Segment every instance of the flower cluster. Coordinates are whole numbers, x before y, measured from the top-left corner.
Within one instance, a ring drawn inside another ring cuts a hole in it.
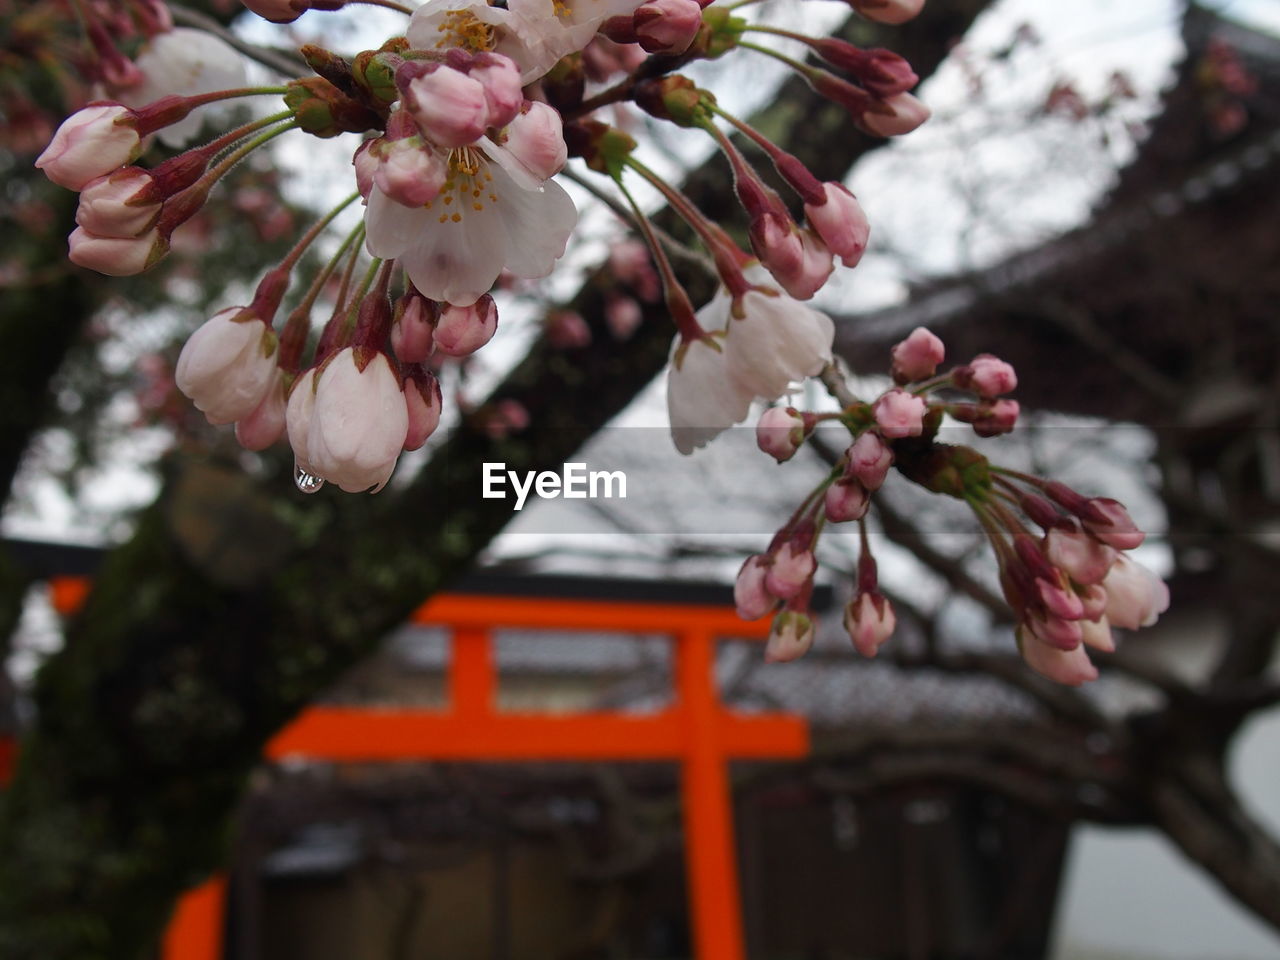
[[[939,374],[945,354],[943,342],[926,328],[918,328],[892,349],[892,386],[873,401],[854,401],[836,413],[802,412],[790,407],[771,407],[757,420],[758,447],[779,462],[790,460],[822,421],[838,422],[854,438],[836,464],[774,537],[767,551],[747,559],[739,573],[734,592],[739,614],[748,620],[777,612],[765,657],[786,661],[804,655],[814,639],[814,626],[807,607],[817,569],[816,546],[825,524],[857,521],[862,536],[856,593],[846,606],[843,622],[857,651],[872,658],[897,626],[892,602],[879,590],[876,564],[868,541],[865,519],[873,496],[884,484],[891,468],[932,492],[961,499],[970,507],[994,548],[1004,594],[1016,617],[1019,648],[1029,667],[1057,682],[1076,685],[1098,676],[1086,650],[1114,650],[1113,627],[1135,629],[1151,625],[1169,604],[1168,590],[1158,577],[1124,554],[1145,539],[1120,503],[1106,498],[1087,498],[1060,483],[998,467],[975,449],[938,442],[937,431],[945,415],[968,424],[981,437],[1012,431],[1019,413],[1017,402],[1003,397],[1017,386],[1013,366],[987,353]]]
[[[78,3],[91,55],[82,70],[101,98],[66,119],[36,163],[52,180],[82,194],[69,254],[75,263],[111,275],[139,274],[166,257],[174,231],[201,210],[214,186],[246,156],[291,129],[322,138],[357,133],[352,172],[365,217],[319,274],[303,285],[281,330],[274,322],[305,252],[338,212],[328,213],[261,282],[251,305],[222,310],[195,333],[182,354],[176,382],[212,423],[235,423],[239,442],[256,450],[287,434],[297,459],[299,488],[311,491],[327,480],[349,490],[378,489],[387,481],[400,451],[422,443],[439,418],[439,390],[433,371],[446,358],[465,358],[492,338],[499,317],[490,292],[502,275],[536,280],[553,272],[577,223],[577,210],[554,179],[572,156],[611,179],[630,202],[625,178],[638,177],[659,188],[709,250],[724,291],[696,312],[642,212],[634,209],[653,264],[632,287],[641,301],[664,297],[677,329],[670,380],[670,405],[678,448],[687,453],[745,416],[753,399],[776,400],[795,380],[817,373],[831,357],[832,324],[824,314],[804,306],[839,264],[853,268],[867,245],[869,226],[857,200],[839,183],[825,183],[674,70],[690,61],[718,57],[735,48],[777,58],[849,112],[854,124],[874,135],[904,134],[929,114],[908,92],[918,80],[906,61],[889,51],[779,30],[694,0],[432,0],[413,10],[391,0],[365,0],[406,13],[404,32],[373,49],[343,55],[309,44],[301,52],[314,73],[278,87],[244,87],[239,59],[220,39],[174,24],[162,0]],[[633,156],[634,140],[603,119],[628,101],[660,120],[708,134],[731,161],[751,240],[749,252]],[[208,103],[282,94],[285,108],[148,168],[139,163],[153,137],[179,147],[199,129]],[[804,207],[802,224],[721,129],[726,123],[761,148]],[[308,10],[339,10],[348,0],[243,0],[248,10],[273,23],[291,23]],[[866,18],[894,25],[919,14],[923,0],[850,0]],[[750,31],[808,42],[821,64],[801,63],[742,37]],[[612,292],[608,323],[626,337],[640,316],[636,298]],[[338,302],[314,340],[311,313],[320,291],[340,277]],[[581,331],[548,321],[548,333],[581,341]],[[361,282],[357,262],[370,257]]]
[[[91,53],[82,72],[100,97],[64,121],[36,163],[55,182],[81,193],[70,257],[78,264],[115,276],[140,273],[165,258],[174,231],[201,210],[220,179],[251,153],[291,130],[322,139],[353,134],[351,196],[319,219],[261,279],[249,305],[221,310],[190,337],[176,366],[175,383],[214,424],[234,424],[239,443],[256,451],[288,436],[300,490],[378,491],[389,481],[401,452],[423,445],[441,421],[440,367],[483,349],[498,328],[493,290],[503,275],[535,280],[552,274],[576,227],[578,210],[555,179],[570,160],[609,179],[629,206],[644,248],[621,243],[612,259],[618,286],[605,294],[608,327],[624,341],[643,316],[638,302],[663,303],[676,328],[666,386],[674,445],[686,455],[748,416],[754,402],[776,403],[800,380],[832,369],[833,321],[807,304],[837,270],[859,265],[871,228],[857,198],[841,183],[820,181],[802,162],[733,114],[678,69],[734,51],[780,60],[872,137],[909,134],[930,111],[912,95],[918,76],[897,53],[758,23],[740,15],[747,2],[718,6],[708,0],[432,0],[413,10],[394,0],[361,0],[404,12],[404,30],[374,49],[339,54],[312,44],[300,51],[314,73],[279,86],[245,87],[234,52],[205,34],[174,26],[163,0],[80,0],[76,5]],[[823,420],[840,421],[853,439],[831,472],[780,529],[768,550],[746,561],[736,595],[743,616],[776,615],[768,658],[783,661],[803,654],[814,634],[808,606],[817,567],[815,547],[826,523],[857,522],[864,527],[857,590],[844,619],[857,650],[872,657],[896,626],[865,536],[865,515],[891,468],[934,492],[964,499],[992,540],[1028,664],[1069,684],[1093,675],[1084,647],[1108,648],[1113,625],[1131,628],[1149,623],[1168,601],[1161,585],[1122,554],[1142,539],[1117,503],[1080,496],[1055,483],[999,469],[975,451],[936,441],[944,415],[987,437],[1010,432],[1018,419],[1013,368],[987,354],[939,374],[945,348],[934,334],[919,328],[892,350],[892,388],[831,414],[772,406],[758,421],[758,444],[778,461],[789,460]],[[614,123],[626,104],[663,123],[709,137],[731,166],[745,245],[635,155],[636,140]],[[659,192],[709,254],[719,291],[698,310],[628,184],[638,179]],[[214,102],[281,95],[284,107],[148,168],[140,162],[153,138],[178,148],[194,135]],[[305,253],[357,199],[365,212],[323,265],[304,279]],[[274,23],[291,23],[307,10],[336,11],[351,0],[242,0],[250,11]],[[548,343],[561,350],[589,343],[590,330],[578,313],[552,306],[543,325]],[[924,0],[847,0],[858,15],[883,24],[901,24],[920,13]],[[491,433],[518,429],[528,412],[503,408],[488,419]],[[802,63],[767,44],[773,37],[804,44],[812,56]],[[762,156],[777,176],[766,180],[739,144]],[[321,294],[333,302],[328,318],[313,322]]]

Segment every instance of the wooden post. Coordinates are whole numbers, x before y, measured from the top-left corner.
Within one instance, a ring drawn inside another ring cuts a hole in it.
[[[223,952],[226,881],[224,876],[217,875],[184,895],[180,900],[165,935],[162,955],[165,960],[222,960]]]
[[[732,804],[726,754],[718,732],[720,707],[715,676],[715,643],[712,635],[702,631],[681,632],[677,640],[677,664],[680,705],[685,717],[686,742],[682,768],[682,789],[686,859],[695,955],[700,960],[744,960],[740,897],[732,816]]]

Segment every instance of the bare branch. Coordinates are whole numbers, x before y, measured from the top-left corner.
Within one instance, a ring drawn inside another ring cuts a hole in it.
[[[215,35],[248,58],[284,76],[293,77],[309,73],[310,69],[301,57],[286,51],[248,43],[213,18],[187,7],[170,3],[169,8],[176,23],[200,29]]]

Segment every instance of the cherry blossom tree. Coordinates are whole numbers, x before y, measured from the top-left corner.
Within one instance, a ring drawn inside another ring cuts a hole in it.
[[[108,562],[61,652],[42,669],[18,775],[4,802],[0,830],[15,855],[0,866],[1,945],[14,957],[141,956],[156,935],[176,894],[220,862],[225,824],[264,741],[430,593],[448,584],[507,522],[507,507],[481,501],[467,470],[501,452],[511,466],[556,466],[665,367],[672,442],[687,455],[815,376],[831,398],[809,410],[783,403],[757,415],[759,447],[782,463],[808,445],[828,449],[830,469],[740,571],[734,594],[743,617],[775,616],[765,658],[776,663],[805,655],[815,632],[809,607],[823,532],[846,522],[861,531],[856,590],[843,616],[854,649],[870,658],[891,640],[899,615],[880,585],[865,520],[889,474],[965,505],[991,545],[1023,661],[1047,680],[1074,687],[1098,676],[1088,651],[1114,652],[1112,629],[1149,627],[1170,602],[1165,584],[1125,554],[1145,538],[1118,501],[1003,465],[975,449],[938,438],[944,417],[991,438],[1016,429],[1015,367],[984,351],[946,367],[947,344],[920,326],[885,352],[890,387],[862,397],[833,355],[833,320],[809,303],[837,268],[856,269],[875,225],[841,181],[851,162],[880,138],[911,134],[930,114],[911,92],[986,3],[924,4],[919,0],[850,0],[853,16],[840,35],[811,37],[752,21],[750,3],[701,5],[693,0],[402,5],[404,28],[373,50],[300,49],[302,69],[279,84],[249,84],[238,49],[181,24],[161,0],[75,4],[83,42],[74,65],[89,97],[52,129],[34,165],[55,185],[79,193],[69,260],[96,273],[128,279],[165,266],[191,225],[221,204],[231,177],[283,138],[357,136],[347,194],[264,265],[246,305],[222,304],[185,344],[172,375],[193,406],[251,452],[288,445],[292,484],[259,482],[234,466],[174,459],[162,495]],[[578,226],[578,209],[558,180],[567,166],[607,190],[648,253],[595,271],[557,315],[579,317],[585,336],[560,320],[508,374],[481,409],[517,411],[528,427],[509,436],[447,410],[439,381],[448,368],[486,349],[499,323],[499,289],[513,279],[540,280],[558,269]],[[767,118],[739,119],[689,76],[695,63],[737,56],[771,56],[795,74],[778,101],[803,105],[811,119],[766,137]],[[615,120],[620,109],[713,144],[719,155],[675,187],[645,163],[636,138]],[[278,111],[236,120],[210,140],[190,147],[209,106],[281,97]],[[340,0],[244,0],[250,12],[279,25],[345,6]],[[401,453],[423,447],[451,416],[458,424],[419,471],[391,490]],[[187,522],[196,512],[246,534],[230,549]],[[803,63],[769,45],[778,35],[813,52]],[[364,496],[296,500],[330,485]],[[663,198],[662,213],[645,212],[638,183]],[[335,243],[328,240],[357,205],[364,211]],[[831,146],[849,123],[865,138]],[[708,269],[688,269],[690,244]]]

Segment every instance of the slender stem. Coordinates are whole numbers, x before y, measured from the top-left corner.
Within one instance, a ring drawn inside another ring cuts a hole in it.
[[[630,99],[637,83],[637,76],[632,74],[619,81],[610,87],[593,95],[565,113],[564,120],[570,120],[585,116],[602,107]]]
[[[249,122],[214,139],[200,149],[208,150],[212,153],[217,153],[231,146],[248,135],[277,123],[287,120],[294,115],[292,110],[286,110],[278,113]]]
[[[811,42],[813,38],[788,30],[778,27],[765,24],[753,23],[747,23],[741,28],[745,31],[751,31],[776,35],[806,43]]]
[[[708,334],[697,321],[687,293],[676,277],[670,261],[654,233],[651,225],[632,194],[626,187],[619,172],[614,178],[619,188],[631,206],[642,234],[653,255],[658,271],[663,283],[665,298],[684,344],[707,339]]]
[[[234,149],[190,186],[166,201],[157,226],[160,235],[167,238],[176,227],[190,219],[204,204],[213,185],[247,155],[276,137],[295,128],[297,122],[291,119],[275,128],[266,130]]]
[[[715,103],[711,103],[710,107],[712,111],[730,123],[759,146],[772,157],[781,153],[780,148],[748,123],[742,120]]]
[[[355,267],[359,257],[359,247],[353,247],[342,277],[338,294],[335,300],[334,318],[343,312],[347,306],[349,290]]]
[[[215,91],[191,96],[185,99],[191,102],[193,107],[201,106],[226,100],[252,96],[283,95],[289,91],[285,85],[270,85],[268,86],[246,87]]]
[[[698,125],[714,139],[730,163],[735,179],[735,190],[748,213],[753,219],[764,210],[787,222],[792,222],[790,214],[777,193],[765,183],[725,132],[718,127],[712,119],[708,118]]]
[[[315,277],[302,300],[291,313],[287,323],[293,323],[296,315],[300,313],[305,317],[309,314],[324,286],[352,244],[362,237],[365,229],[364,223],[362,222],[351,230],[325,265]]]
[[[359,258],[359,246],[353,246],[343,273],[338,296],[335,301],[334,309],[324,327],[316,347],[314,361],[317,365],[322,362],[330,355],[345,345],[347,337],[345,318],[348,311],[348,292],[356,264]]]
[[[625,162],[660,192],[679,216],[683,218],[699,237],[712,254],[718,274],[736,301],[753,287],[742,273],[742,268],[749,258],[733,243],[719,226],[713,223],[680,191],[672,186],[632,155]]]
[[[917,385],[911,392],[915,395],[920,396],[933,390],[952,385],[952,372],[947,372],[926,380]]]
[[[288,132],[296,127],[296,122],[290,119],[274,129],[268,129],[242,144],[234,149],[224,157],[201,178],[202,182],[207,181],[210,185],[230,171],[237,164],[251,153],[276,137]]]
[[[634,215],[626,206],[600,188],[593,180],[584,177],[571,168],[566,168],[560,175],[570,180],[586,190],[603,203],[626,225],[638,229]],[[708,273],[715,273],[715,267],[704,254],[680,242],[659,227],[651,224],[652,230],[673,257],[696,266]]]
[[[1037,489],[1043,489],[1047,482],[1042,478],[1013,469],[992,464],[989,468],[991,472],[1020,480]]]
[[[747,41],[739,40],[738,47],[753,50],[771,57],[789,66],[800,73],[807,74],[811,72],[811,68],[800,62],[775,50]]]
[[[343,211],[361,195],[356,191],[342,201],[319,220],[301,237],[289,253],[281,262],[280,267],[286,271],[291,269],[306,250],[325,228]]]

